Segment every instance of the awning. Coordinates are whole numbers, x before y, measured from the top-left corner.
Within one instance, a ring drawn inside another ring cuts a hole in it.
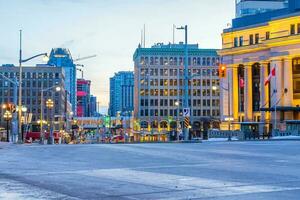
[[[285,120],[286,124],[300,124],[300,120]]]
[[[300,107],[286,106],[277,106],[276,109],[278,111],[300,111]],[[272,108],[260,108],[260,111],[270,112],[274,112],[275,111],[275,107],[270,107]]]

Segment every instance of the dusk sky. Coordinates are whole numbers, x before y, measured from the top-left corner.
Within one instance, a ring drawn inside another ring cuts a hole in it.
[[[109,79],[115,72],[123,70],[133,70],[132,56],[140,41],[142,25],[146,23],[146,46],[148,47],[158,42],[168,43],[172,41],[172,24],[189,26],[189,43],[198,43],[201,48],[221,48],[221,32],[234,16],[234,0],[8,0],[0,0],[0,23],[2,28],[0,34],[1,38],[0,45],[0,64],[8,63],[17,64],[18,60],[19,29],[23,29],[23,44],[24,58],[43,52],[50,52],[51,48],[58,47],[70,48],[73,59],[96,54],[98,57],[78,62],[86,66],[84,78],[92,80],[92,93],[96,95],[101,106],[107,107],[109,99]],[[183,41],[184,37],[183,32],[176,32],[175,42]],[[29,66],[43,62],[39,59],[35,59]]]

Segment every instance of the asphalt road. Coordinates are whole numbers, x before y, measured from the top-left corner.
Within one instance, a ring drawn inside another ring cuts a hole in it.
[[[282,199],[287,200],[300,199],[300,141],[266,141],[264,142],[207,142],[200,144],[128,144],[112,145],[108,144],[100,145],[56,145],[52,146],[26,145],[17,146],[0,144],[0,199],[143,199],[193,199],[242,200],[273,200]]]

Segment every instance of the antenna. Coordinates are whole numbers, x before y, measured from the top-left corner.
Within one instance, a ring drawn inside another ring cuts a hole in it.
[[[141,30],[141,47],[143,47],[143,30]]]
[[[176,27],[174,23],[173,25],[173,44],[175,44],[175,31]]]
[[[145,45],[146,35],[146,25],[144,23],[144,38],[143,43],[144,41],[143,45],[145,49]]]

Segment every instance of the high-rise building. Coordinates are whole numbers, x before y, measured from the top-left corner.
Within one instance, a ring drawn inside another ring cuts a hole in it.
[[[90,117],[91,112],[90,107],[90,98],[91,96],[90,91],[91,81],[89,80],[81,79],[77,79],[77,116],[80,117]]]
[[[223,129],[240,130],[262,134],[266,134],[275,129],[279,129],[282,131],[289,131],[289,134],[300,133],[300,72],[300,0],[289,0],[289,8],[233,19],[232,27],[224,30],[222,36],[222,49],[219,53],[227,69],[227,77],[221,80],[222,85],[229,85],[229,93],[225,90],[221,90],[221,103],[222,125]]]
[[[117,116],[118,111],[121,115],[124,115],[129,116],[133,110],[134,104],[133,98],[134,94],[134,76],[133,72],[127,71],[120,71],[122,72],[115,73],[114,77],[110,78],[110,97],[109,110],[109,114],[112,116]]]
[[[140,123],[140,127],[149,131],[166,132],[170,130],[170,127],[178,125],[178,122],[183,123],[183,117],[184,79],[184,43],[164,45],[160,43],[148,48],[137,48],[133,57],[134,61],[135,79],[134,113],[135,117]],[[218,121],[220,115],[219,106],[219,87],[218,66],[219,58],[215,49],[200,49],[197,44],[188,44],[189,85],[189,106],[191,109],[191,124],[194,132],[200,135],[200,130],[207,129],[211,125],[219,126],[214,122]]]
[[[43,118],[44,120],[49,119],[51,115],[58,116],[62,119],[66,116],[66,112],[69,112],[66,102],[64,83],[65,77],[63,68],[47,67],[29,67],[25,66],[21,68],[23,69],[22,76],[22,105],[27,107],[27,113],[32,113],[32,122],[35,123],[40,119],[41,113],[41,90],[53,87],[53,88],[43,92],[43,105],[44,103]],[[0,104],[9,103],[14,103],[14,85],[7,79],[0,75]],[[6,77],[13,80],[17,78],[18,81],[19,71],[19,67],[10,66],[8,67],[0,67],[0,71]],[[51,99],[54,103],[53,110],[50,111],[46,106],[46,100]],[[54,88],[57,85],[62,89],[57,93]],[[4,118],[0,118],[0,123],[3,123],[2,119]]]
[[[76,67],[73,61],[71,54],[69,50],[64,48],[54,48],[51,50],[50,57],[48,63],[48,65],[57,67],[61,67],[64,69],[65,73],[65,87],[67,91],[68,95],[68,101],[71,103],[72,107],[72,111],[76,114],[77,109],[76,108],[76,87],[77,89],[76,82]]]
[[[90,97],[90,115],[91,117],[95,117],[98,116],[97,100],[97,97],[92,95]]]
[[[236,17],[241,17],[249,15],[253,15],[255,14],[262,13],[274,10],[286,8],[288,0],[236,0]]]

